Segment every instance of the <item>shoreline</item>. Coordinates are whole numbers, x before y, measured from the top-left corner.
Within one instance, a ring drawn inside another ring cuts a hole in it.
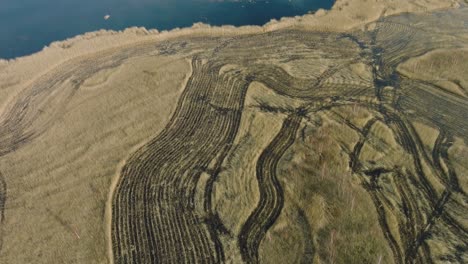
[[[133,26],[120,30],[109,30],[103,29],[84,33],[66,39],[54,41],[48,45],[44,46],[42,50],[28,55],[8,59],[0,58],[0,66],[6,65],[45,53],[55,49],[68,49],[81,42],[86,42],[101,37],[128,35],[135,35],[139,37],[151,36],[164,38],[185,36],[192,34],[208,34],[223,35],[226,33],[218,31],[229,30],[228,34],[243,34],[270,32],[283,29],[292,26],[307,30],[316,31],[324,30],[331,31],[346,31],[356,27],[362,26],[375,20],[382,17],[408,12],[417,13],[457,7],[464,2],[461,0],[450,0],[446,1],[434,0],[429,0],[429,3],[424,2],[428,6],[423,6],[417,2],[422,0],[417,0],[412,3],[407,3],[401,0],[395,1],[392,6],[398,5],[400,8],[391,7],[387,8],[388,4],[381,0],[366,5],[367,11],[373,12],[367,17],[356,15],[351,4],[359,5],[365,3],[365,0],[336,0],[331,9],[327,10],[321,8],[312,13],[290,17],[283,17],[279,20],[273,19],[263,25],[245,25],[241,26],[225,25],[218,26],[208,24],[201,22],[196,22],[190,27],[178,27],[168,30],[162,30],[160,31],[156,28],[148,29],[144,27]],[[353,23],[344,23],[328,24],[322,22],[328,18],[332,18],[336,15],[344,15],[346,19]],[[210,32],[201,32],[203,29],[210,30]],[[91,47],[95,49],[100,51],[99,47]],[[140,41],[136,40],[130,43],[136,43]]]
[[[285,191],[276,198],[282,210],[269,226],[261,224],[266,245],[247,247],[268,262],[289,262],[302,254],[312,261],[322,261],[346,259],[373,261],[398,262],[419,258],[423,251],[407,249],[406,243],[420,237],[418,231],[406,232],[407,214],[398,214],[406,200],[421,204],[410,215],[433,216],[432,204],[439,204],[439,194],[445,198],[459,187],[457,174],[464,175],[462,154],[468,148],[457,141],[468,128],[462,119],[468,108],[463,103],[468,96],[464,74],[464,52],[455,50],[466,45],[468,30],[463,22],[468,15],[465,0],[415,0],[403,5],[404,0],[394,0],[401,9],[392,9],[388,0],[337,0],[332,11],[319,10],[314,14],[268,22],[263,26],[212,26],[198,22],[191,27],[162,31],[135,27],[120,31],[100,30],[53,43],[40,52],[8,61],[0,61],[0,120],[6,154],[0,161],[5,164],[3,173],[13,205],[5,209],[8,219],[3,223],[5,241],[0,262],[29,262],[33,259],[45,264],[52,259],[61,262],[115,263],[129,259],[151,260],[160,255],[171,261],[214,259],[240,262],[243,238],[256,232],[241,232],[261,205],[254,170],[273,135],[264,128],[281,126],[286,114],[304,118],[304,127],[292,135],[297,139],[278,164],[279,172],[287,172],[280,181]],[[450,233],[441,233],[433,239],[427,238],[429,260],[455,255],[460,238]],[[334,241],[335,234],[331,228],[343,230],[335,246],[346,250],[331,252],[313,241]],[[457,228],[459,219],[455,214],[454,223],[444,222],[440,228]],[[426,218],[410,220],[410,226],[425,226]],[[381,199],[369,195],[379,188],[388,195]],[[443,180],[448,169],[453,172],[452,182]],[[433,3],[434,10],[418,5],[426,1]],[[371,180],[385,168],[381,182]],[[454,211],[455,206],[442,204],[441,210]],[[428,161],[421,155],[426,152],[435,156]],[[337,214],[331,214],[329,204],[336,205]],[[249,94],[256,82],[262,89]],[[372,187],[365,189],[369,175]],[[300,222],[305,219],[309,226],[305,229]],[[443,7],[448,2],[457,7]],[[461,191],[467,185],[460,181]],[[453,161],[451,168],[442,167]],[[306,245],[314,247],[312,254]]]
[[[359,29],[382,17],[408,12],[417,13],[454,8],[464,5],[463,0],[416,0],[409,3],[405,0],[396,0],[390,3],[386,0],[379,0],[369,3],[365,0],[336,0],[331,10],[318,9],[315,13],[292,17],[285,17],[279,20],[274,19],[262,26],[213,26],[197,22],[190,27],[161,31],[139,27],[131,27],[121,31],[103,30],[90,32],[61,41],[55,41],[37,53],[30,55],[8,60],[0,59],[0,114],[10,100],[40,77],[68,61],[85,56],[93,56],[101,52],[109,51],[143,43],[165,41],[181,37],[200,36],[225,37],[272,32],[288,28],[307,31],[345,32],[354,29]]]

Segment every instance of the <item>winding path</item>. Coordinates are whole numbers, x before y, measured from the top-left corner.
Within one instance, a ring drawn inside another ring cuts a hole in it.
[[[269,228],[273,225],[279,216],[284,205],[284,196],[282,188],[277,178],[276,172],[278,163],[285,152],[294,142],[299,127],[301,122],[301,117],[293,113],[285,119],[281,129],[272,141],[262,153],[257,162],[256,170],[256,174],[260,192],[260,199],[256,207],[242,227],[239,236],[239,245],[243,260],[247,263],[259,263],[258,254],[258,250],[261,242]]]

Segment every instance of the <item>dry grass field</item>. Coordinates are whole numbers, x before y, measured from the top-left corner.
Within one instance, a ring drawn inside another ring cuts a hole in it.
[[[244,34],[188,34],[166,39],[148,40],[70,58],[30,80],[12,73],[22,61],[0,64],[0,123],[0,263],[348,263],[468,263],[468,26],[468,7],[462,5],[456,8],[394,15],[362,18],[361,26],[345,30],[306,30],[300,26],[262,32],[248,31]],[[333,9],[346,10],[347,1],[339,1]],[[397,13],[390,3],[387,12]]]

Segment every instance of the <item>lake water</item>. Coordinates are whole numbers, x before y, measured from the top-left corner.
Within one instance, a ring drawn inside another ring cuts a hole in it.
[[[302,15],[320,8],[329,9],[333,6],[334,0],[97,0],[0,0],[0,58],[8,59],[35,53],[53,41],[61,40],[91,31],[102,29],[120,30],[132,26],[141,26],[163,30],[190,26],[196,22],[202,22],[214,25],[262,25],[270,20],[288,16]],[[107,20],[103,17],[110,16]]]

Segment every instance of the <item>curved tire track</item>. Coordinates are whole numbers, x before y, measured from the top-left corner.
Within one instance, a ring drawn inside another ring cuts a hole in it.
[[[180,99],[170,122],[162,132],[132,156],[122,170],[120,180],[113,196],[112,229],[112,238],[114,249],[114,262],[120,263],[223,263],[223,249],[217,237],[217,222],[211,210],[211,200],[207,200],[205,206],[205,215],[200,215],[195,209],[194,200],[198,180],[203,170],[207,168],[214,159],[219,159],[212,171],[218,171],[222,160],[227,153],[237,133],[240,122],[244,99],[248,85],[239,75],[218,74],[220,68],[210,63],[203,64],[200,59],[195,58],[192,63],[192,74]],[[211,192],[212,184],[216,176],[215,172],[207,185],[206,195]]]
[[[286,118],[281,129],[277,135],[262,153],[257,162],[256,170],[256,174],[260,192],[260,199],[256,207],[242,227],[238,237],[239,241],[239,246],[243,260],[247,263],[258,263],[258,251],[260,244],[269,228],[272,226],[280,214],[284,203],[284,196],[282,188],[277,178],[276,173],[277,164],[285,152],[294,142],[301,120],[300,116],[293,114]]]

